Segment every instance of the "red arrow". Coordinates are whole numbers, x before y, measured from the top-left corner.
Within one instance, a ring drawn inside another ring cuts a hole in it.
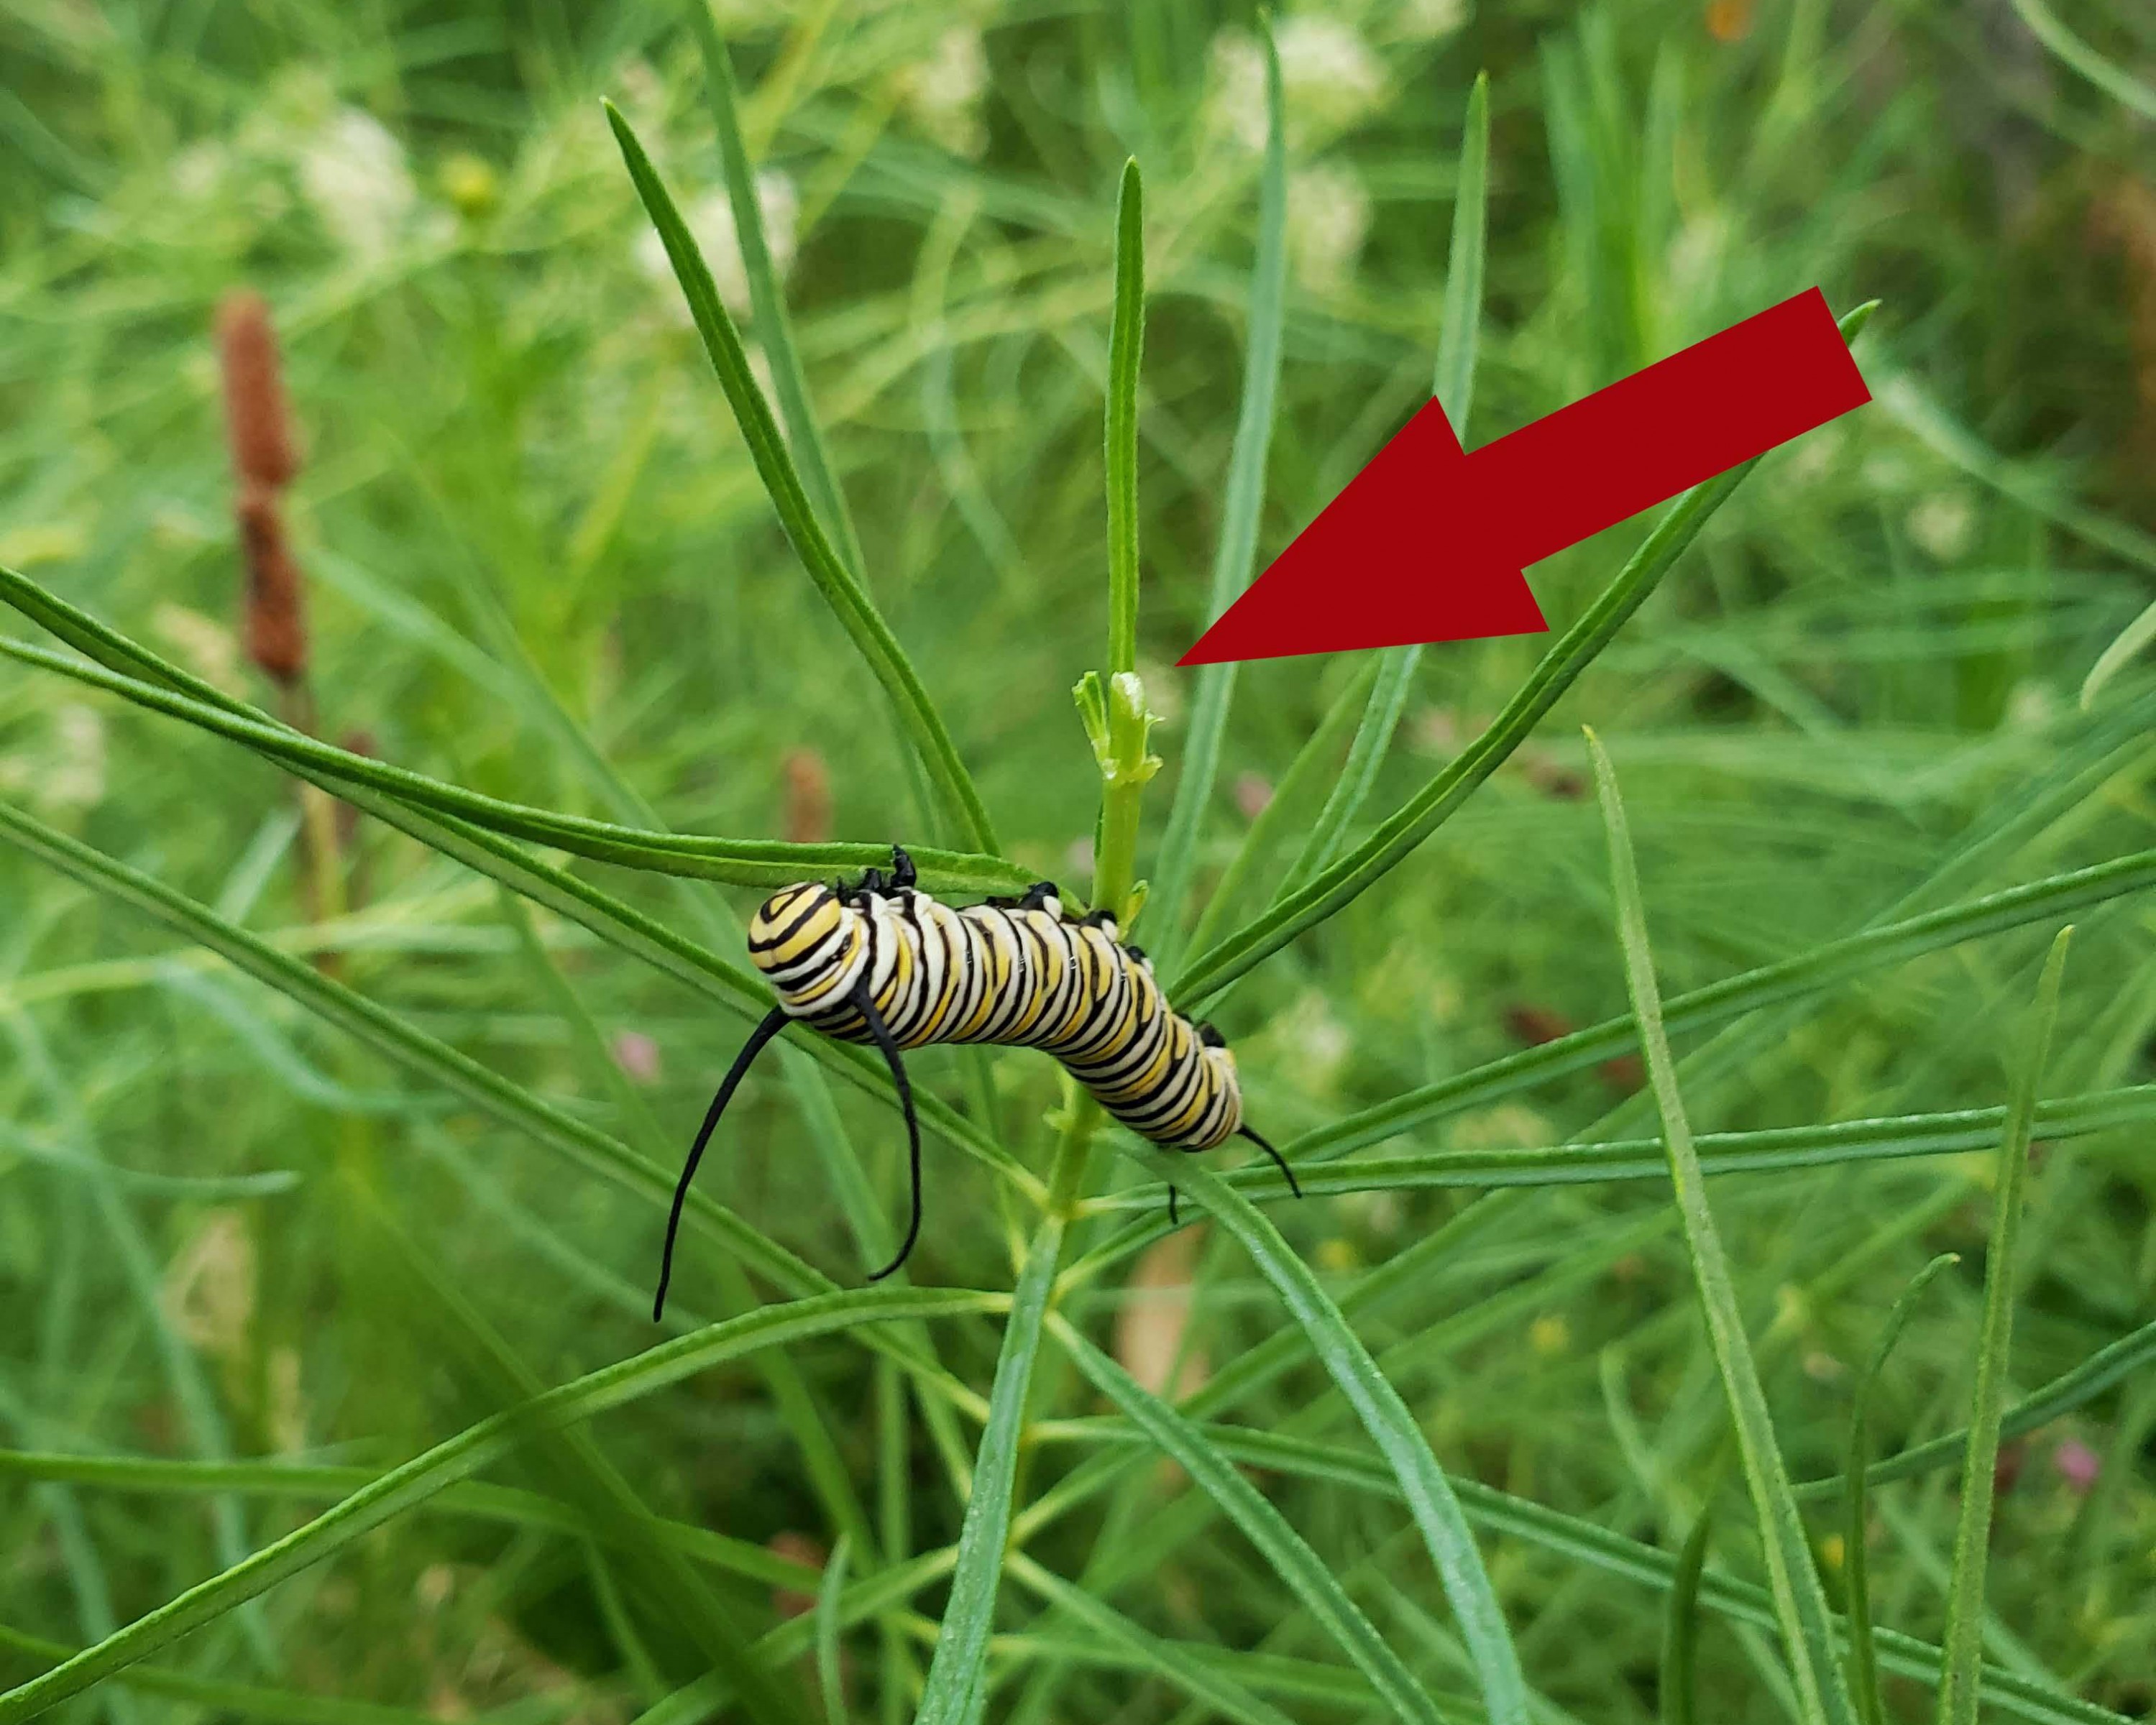
[[[1435,399],[1423,407],[1178,662],[1184,665],[1542,632],[1548,627],[1520,570],[1871,399],[1821,292],[1814,288],[1467,454]]]

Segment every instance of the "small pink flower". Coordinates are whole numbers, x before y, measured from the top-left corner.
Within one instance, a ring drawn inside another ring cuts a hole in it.
[[[1255,819],[1269,804],[1274,794],[1274,788],[1262,776],[1252,772],[1245,772],[1238,776],[1234,783],[1233,793],[1236,805],[1246,819]]]
[[[611,1051],[617,1065],[629,1076],[639,1084],[649,1085],[657,1082],[662,1071],[660,1047],[653,1038],[639,1031],[622,1031],[614,1037]]]
[[[2051,1456],[2053,1467],[2077,1494],[2090,1491],[2102,1469],[2101,1457],[2089,1445],[2070,1437],[2058,1443]]]

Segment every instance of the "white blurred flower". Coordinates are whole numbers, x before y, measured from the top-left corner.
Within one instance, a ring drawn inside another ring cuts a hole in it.
[[[739,318],[750,311],[749,287],[732,208],[726,189],[720,187],[698,196],[684,211],[684,218],[708,265],[722,301]],[[783,280],[789,270],[795,251],[798,196],[791,177],[778,170],[760,170],[756,182],[758,207],[766,241],[776,274]],[[680,295],[665,247],[655,230],[644,227],[635,242],[634,256],[641,270],[666,290],[666,303],[685,323],[689,314]]]
[[[1301,13],[1282,20],[1276,31],[1289,141],[1301,147],[1322,141],[1354,126],[1378,107],[1384,92],[1384,70],[1368,45],[1351,25],[1333,18]],[[1263,148],[1266,128],[1265,62],[1258,41],[1239,31],[1224,30],[1214,39],[1202,117],[1209,135],[1232,140],[1253,151]]]
[[[1271,1029],[1270,1035],[1284,1052],[1286,1060],[1300,1069],[1300,1076],[1308,1089],[1319,1094],[1329,1091],[1353,1049],[1353,1039],[1322,995],[1312,991],[1304,994]]]
[[[1392,23],[1396,35],[1409,39],[1432,40],[1455,33],[1466,24],[1471,13],[1468,0],[1404,0]]]
[[[1784,465],[1784,480],[1793,484],[1809,484],[1824,478],[1835,466],[1846,444],[1846,435],[1840,424],[1829,424],[1802,436],[1793,446]]]
[[[1911,464],[1904,453],[1894,449],[1876,449],[1866,458],[1861,466],[1861,476],[1867,488],[1876,492],[1890,493],[1905,490],[1912,485],[1914,476]]]
[[[2063,704],[2058,692],[2047,684],[2035,680],[2025,680],[2017,683],[2010,692],[2003,716],[2007,728],[2025,731],[2040,731],[2050,724],[2061,711]]]
[[[230,694],[241,695],[247,690],[239,641],[230,627],[202,613],[167,600],[158,603],[150,619],[155,632],[172,648],[184,665],[207,681]]]
[[[1523,1104],[1505,1103],[1459,1117],[1450,1136],[1450,1147],[1476,1149],[1530,1147],[1548,1145],[1555,1141],[1556,1132],[1548,1119]]]
[[[946,31],[928,58],[903,68],[897,75],[896,86],[901,103],[923,131],[952,154],[978,157],[986,148],[987,136],[979,105],[988,81],[988,62],[981,31],[968,25],[956,25]]]
[[[107,754],[104,722],[95,709],[79,702],[64,702],[54,708],[45,757],[28,788],[35,800],[49,811],[90,809],[102,801],[105,793]]]
[[[254,1310],[256,1289],[256,1255],[244,1217],[235,1208],[222,1207],[206,1212],[194,1234],[167,1266],[160,1299],[168,1322],[182,1338],[215,1356],[230,1358],[244,1351]]]
[[[301,188],[324,228],[362,263],[377,262],[391,249],[417,199],[403,145],[371,115],[350,106],[336,111],[296,152],[296,167]]]
[[[1353,171],[1342,166],[1322,163],[1295,172],[1290,177],[1286,239],[1291,268],[1298,281],[1312,293],[1327,294],[1345,286],[1353,275],[1372,219],[1371,200]]]
[[[1930,556],[1942,562],[1955,562],[1969,549],[1975,534],[1975,511],[1968,498],[1961,493],[1949,490],[1933,493],[1920,500],[1908,512],[1905,524],[1911,538]]]

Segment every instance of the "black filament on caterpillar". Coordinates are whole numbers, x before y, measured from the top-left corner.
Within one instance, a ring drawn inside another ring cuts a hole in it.
[[[1294,1172],[1273,1146],[1245,1124],[1234,1056],[1211,1024],[1193,1023],[1168,1007],[1142,950],[1121,942],[1114,919],[1101,912],[1066,919],[1055,886],[1039,881],[1024,895],[953,910],[917,889],[915,866],[903,849],[894,846],[891,875],[870,869],[855,886],[805,883],[783,889],[759,906],[749,926],[749,954],[778,993],[780,1004],[757,1025],[720,1086],[687,1156],[669,1217],[654,1317],[662,1313],[680,1218],[696,1168],[735,1091],[762,1048],[793,1019],[838,1040],[878,1047],[890,1067],[908,1132],[911,1205],[909,1230],[894,1260],[868,1278],[880,1281],[904,1264],[919,1237],[922,1219],[920,1132],[902,1050],[942,1042],[1036,1046],[1056,1058],[1117,1122],[1158,1146],[1197,1153],[1240,1135],[1259,1146],[1301,1197]]]

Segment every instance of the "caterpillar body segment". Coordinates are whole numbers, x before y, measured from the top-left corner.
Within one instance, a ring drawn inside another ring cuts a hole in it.
[[[1235,1057],[1212,1026],[1194,1024],[1169,1007],[1142,951],[1121,942],[1115,921],[1101,913],[1069,917],[1052,883],[1036,883],[1024,896],[954,908],[916,889],[911,860],[895,846],[892,875],[872,869],[855,885],[804,883],[780,890],[757,908],[747,932],[748,952],[778,998],[721,1084],[685,1165],[669,1226],[654,1317],[662,1307],[681,1209],[700,1158],[734,1090],[762,1046],[794,1019],[838,1040],[879,1047],[891,1069],[908,1127],[912,1197],[911,1226],[896,1260],[870,1279],[881,1279],[902,1264],[917,1239],[921,1220],[919,1131],[901,1053],[940,1042],[1037,1047],[1058,1060],[1115,1120],[1154,1144],[1190,1153],[1213,1149],[1239,1133],[1260,1146],[1300,1195],[1292,1172],[1273,1148],[1245,1124]]]

